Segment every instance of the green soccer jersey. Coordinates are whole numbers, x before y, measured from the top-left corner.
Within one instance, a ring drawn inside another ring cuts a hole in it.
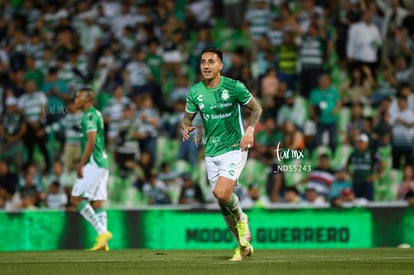
[[[94,149],[87,163],[90,163],[103,168],[108,168],[109,164],[107,155],[105,151],[104,136],[104,124],[102,116],[100,112],[94,107],[90,107],[83,115],[81,122],[81,150],[82,156],[87,142],[87,133],[92,131],[96,131],[96,140]]]
[[[186,112],[193,113],[200,112],[203,123],[205,135],[205,154],[210,157],[220,155],[227,152],[240,149],[240,142],[244,131],[241,106],[246,104],[251,100],[252,96],[244,84],[236,80],[221,76],[220,83],[216,88],[208,88],[203,81],[196,84],[192,87],[188,96],[186,106]]]
[[[348,161],[348,165],[352,165],[352,174],[354,183],[358,184],[359,183],[363,183],[367,181],[369,176],[373,174],[378,165],[382,158],[378,154],[368,150],[362,152],[362,151],[355,150],[349,157]]]

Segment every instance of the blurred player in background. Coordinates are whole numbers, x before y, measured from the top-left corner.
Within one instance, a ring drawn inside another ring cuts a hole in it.
[[[93,106],[95,95],[94,91],[90,88],[80,88],[76,94],[75,101],[76,106],[84,112],[81,123],[81,160],[77,169],[77,179],[73,187],[71,198],[71,202],[85,219],[95,228],[98,233],[96,244],[89,250],[109,250],[107,243],[112,237],[112,234],[107,229],[107,214],[103,207],[103,202],[107,200],[108,165],[109,165],[107,156],[104,145],[104,125],[101,113]]]
[[[242,210],[238,198],[233,192],[236,183],[246,163],[249,148],[253,147],[255,126],[259,121],[262,111],[261,107],[246,87],[241,82],[220,75],[223,68],[221,51],[215,48],[206,48],[201,52],[200,69],[203,80],[192,87],[187,100],[185,114],[182,121],[183,133],[183,140],[189,140],[191,132],[195,130],[192,122],[197,112],[201,113],[205,134],[205,155],[208,177],[213,193],[217,200],[227,225],[238,242],[238,246],[231,261],[241,261],[244,257],[253,255],[253,248],[250,243],[251,237],[247,216]],[[242,120],[242,105],[251,110],[249,125],[245,131]]]

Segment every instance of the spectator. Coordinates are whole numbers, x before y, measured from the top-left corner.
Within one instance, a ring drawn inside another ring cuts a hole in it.
[[[18,198],[14,196],[17,190],[18,184],[18,177],[16,173],[13,173],[9,171],[9,167],[7,162],[3,160],[0,160],[0,209],[4,208],[7,210],[11,210],[16,203],[16,198]]]
[[[146,53],[141,49],[137,49],[133,54],[132,59],[127,63],[123,72],[123,77],[124,81],[132,90],[134,95],[139,95],[143,94],[146,90],[148,84],[153,78],[150,67],[145,63]]]
[[[49,133],[63,131],[64,133],[64,139],[63,154],[62,158],[64,165],[64,171],[68,173],[76,172],[76,166],[79,161],[81,157],[80,140],[80,124],[82,117],[83,113],[79,110],[77,110],[73,100],[67,104],[67,114],[63,118],[56,122],[46,127],[46,132]]]
[[[358,67],[353,68],[351,72],[351,76],[349,80],[344,83],[340,86],[340,92],[342,101],[344,106],[350,106],[356,103],[370,104],[370,97],[376,84],[371,72],[370,68],[367,66],[362,66],[362,68]]]
[[[348,34],[350,26],[360,20],[362,14],[361,7],[364,3],[364,1],[339,1],[339,11],[334,23],[336,32],[335,49],[337,55],[339,60],[339,67],[341,75],[345,75],[347,60],[347,54]]]
[[[303,201],[298,190],[295,186],[289,186],[291,187],[286,187],[284,191],[284,202],[288,203],[289,204],[293,204],[298,205],[296,204],[301,204]]]
[[[36,178],[37,176],[36,171],[32,168],[35,166],[29,165],[23,174],[21,183],[18,190],[21,198],[22,208],[31,208],[34,206],[38,207],[42,206],[46,199],[46,195],[42,188],[41,183],[37,182]]]
[[[341,197],[342,203],[344,207],[353,207],[364,206],[368,205],[369,202],[370,201],[363,197],[356,197],[355,193],[354,192],[351,188],[345,188],[341,193]]]
[[[337,168],[335,175],[335,179],[330,187],[328,196],[328,200],[332,202],[332,200],[336,198],[340,198],[341,194],[343,190],[348,188],[352,188],[352,183],[348,180],[347,179],[346,168],[343,166],[341,166]]]
[[[267,196],[270,203],[276,203],[281,202],[284,196],[284,191],[286,187],[284,171],[278,171],[278,164],[275,160],[272,153],[267,153],[263,154],[263,159],[267,167],[267,172],[266,183],[265,187]]]
[[[348,61],[352,68],[356,67],[360,67],[361,65],[365,65],[369,67],[375,80],[377,74],[378,50],[381,45],[382,41],[381,35],[376,25],[372,24],[371,20],[372,18],[372,10],[364,10],[361,21],[353,24],[351,26],[348,33],[347,50],[347,55]]]
[[[139,118],[142,122],[141,126],[138,130],[139,134],[143,136],[139,137],[139,144],[141,152],[143,151],[147,151],[150,153],[152,161],[156,162],[157,142],[157,138],[159,131],[159,121],[160,119],[158,111],[153,105],[153,101],[150,94],[144,94],[137,101],[139,104],[136,113],[136,118]]]
[[[348,159],[346,167],[348,173],[351,177],[354,192],[356,197],[360,198],[364,198],[370,201],[374,201],[374,196],[375,182],[381,179],[385,170],[385,163],[377,153],[373,152],[368,149],[369,143],[369,137],[365,134],[360,134],[357,139],[354,151],[351,154]]]
[[[139,159],[140,155],[140,150],[138,144],[134,135],[141,125],[142,121],[140,119],[136,119],[134,115],[134,111],[129,104],[123,105],[122,116],[119,120],[117,127],[117,135],[114,140],[115,144],[114,143],[115,158],[118,165],[119,171],[119,175],[123,178],[127,177],[134,166],[134,163]]]
[[[391,97],[384,97],[381,102],[380,106],[378,107],[377,112],[373,120],[373,129],[372,142],[376,144],[376,146],[382,146],[390,144],[391,140],[391,135],[390,137],[391,129],[390,118],[389,114],[389,110],[391,103]]]
[[[25,58],[25,81],[29,80],[33,80],[35,82],[36,86],[37,89],[40,90],[42,86],[44,77],[43,72],[38,68],[36,68],[35,64],[35,60],[34,56],[27,55]]]
[[[135,187],[142,191],[143,187],[144,184],[149,181],[150,176],[151,172],[154,168],[154,162],[149,152],[145,151],[144,151],[140,153],[140,158],[137,163],[134,163],[133,170],[134,168],[134,173],[136,177],[134,184]]]
[[[339,94],[337,90],[332,87],[329,75],[323,74],[319,80],[319,88],[312,90],[310,97],[310,107],[311,116],[316,118],[317,120],[316,145],[323,145],[323,141],[322,138],[325,131],[328,131],[329,137],[329,145],[333,153],[336,149],[337,135],[337,115],[341,106]]]
[[[256,42],[269,30],[270,26],[269,22],[273,21],[272,20],[272,13],[268,1],[264,0],[258,0],[253,2],[247,11],[245,15],[245,22],[248,24],[249,28],[250,39]]]
[[[245,16],[246,9],[248,4],[247,1],[243,0],[223,0],[223,18],[227,26],[233,29],[241,29]]]
[[[408,12],[405,8],[401,6],[400,0],[393,0],[388,3],[383,0],[375,0],[376,3],[380,11],[384,13],[384,19],[383,26],[381,31],[381,35],[384,40],[383,55],[387,58],[392,58],[399,54],[396,33],[396,29],[402,27],[403,19],[407,16]]]
[[[189,173],[185,173],[181,175],[181,177],[183,181],[180,192],[179,199],[179,204],[195,204],[204,203],[204,197],[201,188],[198,183],[195,183]]]
[[[33,161],[34,146],[38,145],[43,156],[45,165],[44,172],[47,172],[50,167],[49,153],[47,147],[47,137],[45,133],[45,113],[47,100],[44,94],[36,91],[36,87],[33,80],[28,80],[26,84],[26,93],[18,99],[18,107],[24,115],[25,121],[27,124],[27,130],[24,136],[24,142],[27,149],[29,162]]]
[[[327,197],[332,184],[335,178],[335,171],[331,167],[329,161],[329,156],[323,152],[319,157],[318,166],[311,171],[306,177],[301,180],[301,183],[306,183],[306,188],[311,188],[315,190],[319,195],[323,197]]]
[[[0,117],[1,124],[0,125],[0,150],[1,156],[0,160],[5,160],[14,165],[14,171],[19,172],[23,163],[23,146],[22,137],[26,134],[27,128],[23,115],[18,111],[17,106],[17,99],[13,95],[9,95],[5,100],[6,110]]]
[[[144,184],[142,189],[145,196],[148,201],[148,204],[153,205],[166,204],[170,204],[171,202],[168,192],[167,185],[166,187],[165,183],[157,178],[157,174],[155,171],[151,171],[148,181]]]
[[[175,186],[179,185],[180,181],[180,176],[177,170],[172,168],[171,163],[167,162],[163,162],[160,166],[160,171],[158,175],[158,178],[164,182],[165,182],[167,186]],[[181,179],[184,180],[184,178],[188,178],[189,174],[188,173],[184,173],[181,175]]]
[[[303,104],[300,103],[301,98],[297,96],[296,97],[292,91],[286,91],[284,97],[284,104],[280,108],[277,115],[277,125],[281,128],[284,123],[289,121],[295,124],[295,125],[299,130],[303,130],[307,114]]]
[[[273,18],[272,22],[271,27],[267,34],[269,36],[271,45],[276,52],[278,52],[278,50],[283,41],[283,37],[285,30],[285,25],[283,20],[281,16],[277,16]]]
[[[324,197],[320,196],[315,188],[309,187],[307,187],[305,191],[305,197],[304,204],[310,206],[322,206],[326,205]]]
[[[288,90],[295,90],[296,72],[296,63],[298,56],[297,51],[297,47],[294,34],[292,31],[286,31],[283,37],[283,41],[280,47],[279,58],[277,63],[278,73],[278,79],[281,81],[286,81]]]
[[[401,165],[401,159],[405,158],[404,159],[404,163],[407,164],[413,163],[414,160],[413,155],[413,147],[414,137],[412,129],[414,128],[414,111],[408,108],[407,96],[401,93],[397,95],[397,101],[398,109],[390,109],[390,122],[392,130],[391,134],[392,140],[392,167],[395,169],[400,169]]]
[[[301,66],[301,78],[300,82],[301,86],[301,95],[306,98],[309,98],[310,93],[313,89],[318,87],[318,80],[323,72],[323,68],[326,58],[327,49],[326,48],[326,43],[320,35],[319,26],[316,24],[310,24],[308,31],[302,37],[302,41],[301,45],[299,58]]]
[[[51,67],[48,72],[42,86],[41,87],[41,91],[46,95],[47,99],[47,114],[46,118],[47,120],[47,124],[50,124],[56,122],[66,115],[66,103],[70,101],[72,97],[71,92],[68,86],[68,83],[59,77],[59,69],[56,67]]]
[[[63,189],[62,183],[64,182],[64,178],[65,176],[63,162],[60,160],[55,160],[53,163],[52,172],[48,175],[42,177],[42,190],[48,190],[49,186],[54,182],[57,182],[61,188],[60,192],[61,191],[63,191],[64,187]]]
[[[272,154],[274,151],[278,143],[282,142],[282,133],[277,128],[275,121],[272,117],[265,117],[263,121],[263,129],[259,130],[256,134],[255,149],[260,155],[263,154],[268,153]]]
[[[48,208],[53,209],[62,209],[66,206],[68,202],[68,197],[66,196],[68,195],[63,192],[59,182],[57,181],[53,181],[48,187],[46,195],[46,204]]]
[[[269,202],[267,197],[261,194],[261,191],[259,185],[255,184],[250,184],[248,187],[248,195],[240,201],[243,208],[265,208],[269,206]]]
[[[401,182],[398,187],[396,199],[399,200],[404,200],[409,192],[414,192],[414,167],[411,165],[406,164],[404,168],[403,173],[403,177]]]
[[[305,138],[302,132],[296,128],[295,124],[289,121],[284,123],[282,130],[283,141],[283,148],[287,148],[293,150],[302,150],[302,152],[305,148]]]
[[[278,82],[276,69],[272,67],[271,67],[266,70],[266,71],[260,81],[260,96],[263,98],[269,99],[273,99],[278,93]]]
[[[362,112],[363,106],[361,103],[354,103],[352,106],[351,113],[351,117],[346,127],[346,142],[349,144],[355,144],[355,140],[358,136],[358,135],[362,133],[364,129],[364,120]]]
[[[131,100],[127,97],[125,95],[123,87],[120,85],[115,88],[113,92],[113,97],[109,101],[106,106],[103,113],[104,115],[104,121],[108,126],[107,135],[108,139],[108,143],[111,149],[115,141],[119,135],[119,125],[123,117],[125,108],[128,106],[132,109],[132,104]]]

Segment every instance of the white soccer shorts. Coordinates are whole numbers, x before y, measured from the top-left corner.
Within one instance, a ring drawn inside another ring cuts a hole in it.
[[[211,189],[214,190],[218,177],[221,176],[228,178],[235,181],[239,178],[242,171],[247,161],[248,151],[235,150],[237,151],[231,151],[221,155],[213,157],[205,157],[206,163],[207,174]]]
[[[91,164],[86,164],[83,168],[83,178],[77,178],[73,187],[72,192],[72,196],[82,196],[82,197],[92,201],[103,200],[107,200],[107,185],[109,173],[108,169],[95,166]]]

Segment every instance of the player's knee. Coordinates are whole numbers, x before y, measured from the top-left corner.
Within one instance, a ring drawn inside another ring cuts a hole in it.
[[[224,203],[228,202],[231,198],[231,193],[227,192],[227,190],[221,189],[219,190],[214,190],[214,194],[219,203]]]

